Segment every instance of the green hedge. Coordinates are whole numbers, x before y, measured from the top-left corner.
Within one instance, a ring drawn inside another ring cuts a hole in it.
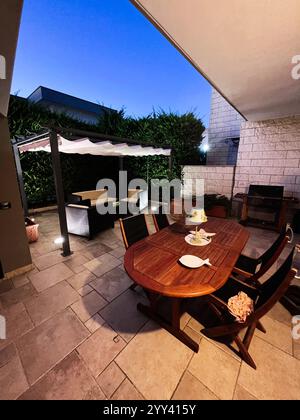
[[[132,176],[146,179],[148,174],[150,178],[181,177],[181,166],[187,164],[205,164],[205,156],[200,152],[199,148],[202,138],[202,134],[205,129],[201,121],[192,112],[181,115],[178,115],[171,112],[167,113],[163,111],[153,113],[147,117],[139,118],[124,117],[124,112],[120,111],[117,115],[108,115],[99,123],[99,130],[104,133],[109,134],[114,134],[121,137],[129,138],[150,143],[159,146],[168,144],[172,147],[173,153],[173,173],[169,174],[168,167],[169,163],[167,158],[162,156],[156,156],[145,158],[126,158],[126,166]]]

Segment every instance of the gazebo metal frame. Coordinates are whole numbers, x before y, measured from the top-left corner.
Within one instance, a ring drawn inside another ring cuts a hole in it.
[[[150,147],[158,147],[147,142],[142,142],[131,139],[124,138],[73,128],[66,128],[51,126],[44,129],[47,130],[42,133],[23,138],[17,137],[11,140],[15,161],[21,197],[25,216],[28,216],[28,207],[25,189],[19,149],[23,145],[40,141],[44,139],[49,138],[51,153],[53,172],[54,177],[58,212],[61,236],[63,240],[62,246],[63,250],[62,256],[68,256],[72,254],[70,245],[66,214],[63,181],[60,154],[58,140],[58,136],[63,134],[74,140],[85,136],[94,142],[109,141],[113,144],[126,144],[135,146]],[[169,170],[172,171],[172,149],[170,145],[159,145],[159,149],[170,149],[169,162]],[[119,157],[120,166],[120,170],[123,170],[123,157]]]

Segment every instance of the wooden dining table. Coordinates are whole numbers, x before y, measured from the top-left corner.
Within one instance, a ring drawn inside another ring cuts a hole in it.
[[[151,318],[197,353],[200,346],[193,340],[180,328],[181,304],[183,299],[194,298],[211,294],[222,287],[227,281],[249,237],[249,232],[237,222],[224,219],[210,219],[205,223],[199,226],[207,232],[216,234],[207,246],[194,246],[187,243],[184,237],[196,226],[186,227],[186,232],[179,232],[174,224],[132,245],[125,253],[124,262],[125,270],[133,281],[144,289],[149,299],[150,305],[148,306],[139,303],[137,309]],[[211,266],[205,265],[199,268],[190,269],[182,265],[178,260],[184,255],[193,255],[205,259],[209,258]],[[171,322],[165,319],[157,311],[160,296],[170,297],[172,310]]]

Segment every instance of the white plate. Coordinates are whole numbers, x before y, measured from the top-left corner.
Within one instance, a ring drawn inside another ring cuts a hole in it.
[[[202,239],[201,241],[202,242],[196,243],[193,242],[194,236],[193,234],[190,234],[185,237],[185,241],[190,245],[195,246],[205,246],[211,243],[211,238],[206,239]]]
[[[198,268],[204,265],[205,263],[205,261],[200,258],[197,257],[192,255],[184,255],[178,260],[182,263],[181,264],[189,268]]]

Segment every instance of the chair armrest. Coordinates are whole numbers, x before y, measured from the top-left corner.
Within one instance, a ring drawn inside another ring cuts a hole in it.
[[[237,283],[238,283],[238,287],[249,296],[252,300],[256,301],[257,297],[258,297],[259,293],[258,289],[232,277],[227,281],[233,281]],[[224,310],[228,310],[228,306],[227,304],[224,300],[217,296],[214,293],[208,296],[207,296],[210,301],[220,308]],[[237,290],[236,295],[238,292]],[[230,296],[231,297],[235,295]]]
[[[231,279],[240,284],[240,285],[249,289],[257,292],[258,290],[258,288],[249,284],[250,283],[247,283],[231,275],[230,278]]]
[[[247,255],[241,254],[237,261],[233,271],[240,275],[244,276],[245,277],[250,277],[254,275],[257,270],[257,268],[260,263],[261,262],[259,258],[254,258]]]
[[[250,278],[254,275],[250,273],[240,269],[236,267],[234,267],[232,272],[238,275],[242,275],[243,277]]]
[[[224,310],[228,310],[228,307],[226,302],[225,302],[221,299],[215,295],[213,294],[212,294],[208,296],[209,300],[210,300],[217,306]]]
[[[256,301],[257,297],[259,296],[260,292],[259,288],[258,288],[240,280],[235,278],[231,276],[229,280],[227,281],[232,281],[241,289],[238,291],[242,291],[245,293],[254,301]]]

